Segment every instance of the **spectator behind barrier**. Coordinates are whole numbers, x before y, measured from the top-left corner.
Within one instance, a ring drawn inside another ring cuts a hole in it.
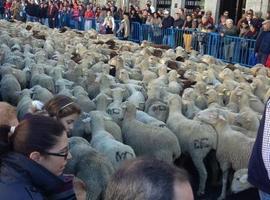
[[[119,29],[117,32],[118,33],[122,32],[123,38],[124,40],[128,40],[128,38],[130,34],[130,26],[129,15],[128,13],[124,13],[124,18],[121,22]]]
[[[257,59],[258,63],[264,64],[265,65],[267,60],[270,53],[270,20],[266,20],[262,23],[263,25],[263,30],[259,35],[256,41],[255,50],[256,55],[257,53]]]
[[[229,62],[232,62],[233,54],[234,54],[235,42],[232,38],[224,38],[224,52],[225,60]],[[238,34],[238,32],[236,26],[234,26],[233,21],[232,19],[227,19],[226,22],[224,30],[224,32],[221,32],[221,35],[222,37],[227,36],[232,36],[236,37]]]
[[[194,199],[191,187],[188,178],[187,173],[182,169],[178,168],[163,161],[157,160],[150,158],[140,158],[126,162],[123,166],[118,169],[109,182],[105,194],[105,200],[134,200],[138,199],[143,200],[192,200]]]
[[[113,34],[113,32],[115,28],[115,22],[113,17],[111,11],[107,11],[107,15],[104,20],[103,25],[104,26],[106,30],[106,34]]]
[[[1,161],[0,178],[0,193],[1,199],[64,199],[69,200],[76,198],[73,189],[73,177],[63,175],[63,171],[67,162],[67,160],[71,158],[68,148],[68,139],[63,125],[57,121],[51,118],[42,116],[32,115],[33,116],[20,122],[18,126],[15,129],[8,126],[0,126],[0,157]]]

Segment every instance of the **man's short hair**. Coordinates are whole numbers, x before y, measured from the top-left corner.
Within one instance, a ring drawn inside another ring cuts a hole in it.
[[[185,170],[178,168],[163,161],[158,160],[150,158],[138,158],[134,160],[128,161],[123,165],[117,171],[112,177],[108,184],[105,195],[105,200],[135,200],[139,199],[156,200],[169,200],[174,199],[174,183],[189,183],[187,172]]]

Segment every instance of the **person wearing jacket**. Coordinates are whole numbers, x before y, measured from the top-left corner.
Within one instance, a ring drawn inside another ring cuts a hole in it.
[[[238,31],[236,26],[234,26],[233,21],[232,19],[227,19],[226,22],[223,32],[220,33],[222,38],[224,39],[224,56],[226,61],[231,62],[232,62],[234,51],[235,45],[235,41],[231,38],[225,36],[229,36],[236,37],[238,36]]]
[[[255,52],[257,55],[257,59],[258,63],[264,64],[265,66],[268,57],[270,54],[270,20],[266,20],[262,23],[263,25],[263,31],[259,34],[257,39],[256,41],[255,48]]]
[[[263,116],[260,122],[260,125],[258,130],[257,135],[249,161],[248,172],[248,181],[257,188],[258,188],[260,197],[261,200],[269,200],[270,198],[270,149],[269,151],[270,143],[270,120],[269,116],[270,110],[270,101],[269,98],[266,104]]]
[[[18,200],[41,200],[45,199],[56,200],[75,200],[76,198],[73,188],[73,176],[69,175],[64,175],[63,173],[67,160],[71,158],[68,148],[68,139],[63,125],[53,118],[37,115],[32,115],[19,123],[16,127],[12,127],[5,125],[0,125],[0,159],[1,163],[0,172],[0,193],[1,199]]]
[[[113,34],[113,32],[115,28],[115,23],[114,19],[110,10],[108,11],[107,12],[107,16],[106,16],[102,25],[104,26],[106,30],[106,34]]]
[[[118,31],[116,32],[118,33],[123,32],[123,38],[124,40],[128,40],[129,34],[130,36],[130,26],[129,15],[128,13],[124,13],[123,16],[123,20],[122,20]]]
[[[48,7],[47,11],[49,12],[47,14],[49,26],[51,28],[55,28],[56,24],[56,16],[57,18],[58,11],[53,2],[54,1],[49,1]]]
[[[95,19],[95,14],[93,10],[91,9],[90,5],[87,5],[86,10],[84,14],[85,22],[84,26],[84,30],[86,30],[86,31],[91,29],[92,28],[92,24],[94,17]]]
[[[165,10],[164,13],[164,17],[161,24],[161,27],[163,30],[164,31],[163,44],[169,44],[170,42],[170,40],[174,39],[172,35],[167,31],[165,31],[165,29],[172,28],[173,28],[174,22],[174,18],[171,16],[170,15],[168,10]]]

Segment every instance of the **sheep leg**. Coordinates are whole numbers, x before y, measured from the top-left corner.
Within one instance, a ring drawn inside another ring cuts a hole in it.
[[[219,196],[218,200],[222,200],[226,198],[227,180],[228,182],[228,173],[229,171],[227,167],[222,167],[222,191],[220,197]]]
[[[192,155],[191,157],[193,162],[195,166],[198,171],[199,175],[199,187],[197,193],[197,195],[202,196],[200,195],[204,195],[205,191],[205,187],[207,178],[207,171],[204,164],[203,159],[203,157],[200,157]]]

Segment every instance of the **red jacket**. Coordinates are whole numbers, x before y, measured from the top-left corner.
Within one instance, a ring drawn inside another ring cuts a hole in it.
[[[4,10],[9,10],[11,8],[12,4],[12,2],[6,2],[4,8],[6,9]]]
[[[84,19],[91,19],[95,17],[95,15],[93,11],[91,10],[86,10],[85,13],[84,17],[86,18]]]

